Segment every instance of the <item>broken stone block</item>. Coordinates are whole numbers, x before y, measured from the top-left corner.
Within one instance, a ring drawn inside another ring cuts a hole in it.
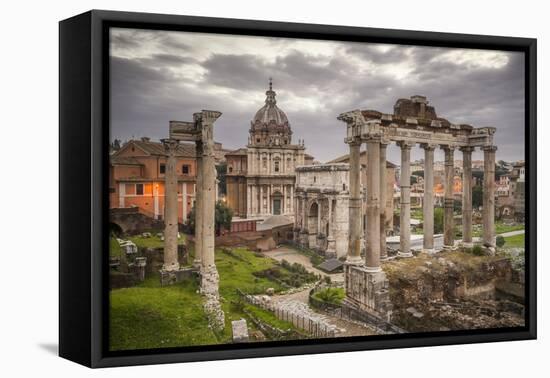
[[[271,296],[274,295],[275,291],[274,288],[267,288],[266,290],[266,294]]]
[[[124,250],[126,254],[137,254],[138,250],[137,245],[131,241],[123,241],[120,245],[123,250]]]
[[[232,321],[232,326],[233,342],[235,343],[239,343],[248,342],[249,340],[249,336],[248,332],[247,323],[245,319],[239,319],[241,320],[236,320]]]

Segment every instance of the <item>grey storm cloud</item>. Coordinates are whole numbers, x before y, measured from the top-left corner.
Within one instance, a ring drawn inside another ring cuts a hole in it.
[[[457,123],[496,127],[497,159],[512,160],[524,159],[524,59],[522,54],[509,52],[358,43],[311,41],[276,38],[250,37],[123,29],[115,29],[111,34],[111,137],[124,140],[146,136],[157,139],[166,137],[170,120],[190,120],[194,112],[203,109],[219,109],[223,114],[216,124],[216,139],[229,149],[246,145],[251,119],[264,102],[268,78],[272,77],[279,107],[286,112],[294,133],[294,140],[305,139],[307,151],[320,161],[327,161],[348,152],[344,142],[345,126],[335,118],[342,112],[354,109],[374,109],[391,114],[396,99],[418,94],[425,95],[441,117]],[[399,151],[394,147],[389,149],[389,158],[399,164]],[[413,158],[421,157],[421,149],[413,152]]]

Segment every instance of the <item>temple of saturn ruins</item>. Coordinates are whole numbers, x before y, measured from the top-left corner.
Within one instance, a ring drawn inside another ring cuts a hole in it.
[[[477,147],[484,151],[483,212],[483,245],[492,254],[495,250],[494,202],[495,180],[495,156],[496,148],[493,144],[493,135],[496,129],[492,127],[475,128],[465,124],[453,124],[443,118],[439,118],[424,96],[413,96],[409,99],[397,100],[393,114],[384,114],[380,112],[355,110],[340,114],[337,119],[346,123],[347,129],[345,140],[350,149],[349,194],[349,246],[345,269],[346,302],[351,306],[374,313],[389,320],[391,313],[388,281],[381,267],[380,261],[386,258],[384,219],[385,213],[381,208],[381,203],[385,203],[387,194],[384,186],[385,180],[386,150],[389,143],[396,142],[401,150],[400,246],[397,257],[406,258],[412,257],[410,242],[411,235],[410,226],[410,158],[411,148],[418,144],[424,151],[424,169],[425,191],[423,205],[424,221],[423,252],[434,253],[434,197],[433,190],[434,150],[438,147],[444,150],[445,158],[444,249],[455,249],[453,217],[453,175],[454,153],[458,148],[463,154],[464,181],[463,186],[463,235],[462,244],[466,247],[472,247],[472,151]],[[364,142],[367,150],[366,191],[366,245],[365,260],[361,258],[362,224],[362,202],[360,190],[360,149]]]
[[[200,291],[205,297],[205,311],[213,328],[220,330],[224,328],[225,318],[219,300],[219,277],[215,264],[215,213],[216,191],[216,177],[213,132],[213,124],[222,114],[217,111],[204,110],[193,115],[194,122],[170,121],[169,138],[163,140],[167,154],[165,177],[165,238],[164,263],[161,275],[173,275],[173,281],[177,281],[180,268],[178,261],[177,248],[178,223],[177,214],[178,205],[177,200],[177,194],[176,157],[175,152],[179,141],[194,142],[196,148],[197,170],[197,187],[195,207],[196,212],[195,225],[195,254],[194,267],[200,272]]]

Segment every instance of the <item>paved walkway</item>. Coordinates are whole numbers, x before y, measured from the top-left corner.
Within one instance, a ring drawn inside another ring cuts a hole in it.
[[[278,261],[286,260],[290,263],[298,263],[304,266],[310,272],[324,276],[330,276],[333,282],[344,281],[344,273],[328,274],[314,267],[311,262],[309,257],[291,248],[282,246],[269,251],[263,252],[264,255],[272,258]],[[342,331],[338,335],[339,337],[360,336],[373,335],[377,334],[373,329],[345,320],[322,311],[314,310],[326,317],[329,322],[334,325]],[[308,303],[310,289],[284,295],[277,295],[273,297],[273,301],[281,301],[296,300],[304,303]]]

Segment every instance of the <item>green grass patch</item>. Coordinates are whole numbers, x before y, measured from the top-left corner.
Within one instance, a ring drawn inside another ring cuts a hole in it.
[[[284,330],[295,329],[290,323],[280,321],[272,313],[247,304],[234,305],[242,301],[236,289],[249,294],[264,294],[267,288],[274,288],[276,292],[285,289],[282,285],[265,277],[258,277],[253,274],[275,267],[279,267],[275,260],[253,252],[245,248],[235,248],[227,252],[217,248],[215,259],[220,278],[220,294],[222,308],[225,314],[226,326],[222,332],[216,334],[208,326],[208,321],[203,309],[203,298],[198,292],[198,284],[193,281],[184,282],[171,286],[161,287],[158,274],[150,275],[137,287],[112,290],[110,296],[111,311],[110,322],[110,350],[119,350],[230,343],[232,338],[231,321],[247,317],[242,308],[244,308],[259,319],[273,326]],[[249,318],[248,325],[252,330],[254,326]],[[192,244],[189,251],[193,253]],[[149,240],[154,238],[142,238]]]
[[[313,294],[313,298],[326,303],[339,305],[345,297],[345,292],[343,288],[327,288],[322,290],[318,291]]]
[[[519,234],[521,235],[517,235],[506,237],[504,238],[505,242],[503,248],[525,248],[525,234]]]
[[[509,232],[513,231],[524,230],[526,225],[522,224],[507,225],[501,222],[496,222],[495,225],[495,230],[496,234],[500,234]]]
[[[154,275],[137,287],[113,290],[110,294],[110,327],[109,338],[111,350],[125,350],[149,348],[158,348],[194,345],[205,345],[218,343],[216,336],[208,327],[208,322],[203,310],[203,301],[201,296],[196,293],[198,287],[195,282],[186,282],[167,287],[160,287],[159,277]]]
[[[295,329],[295,326],[291,323],[277,318],[271,311],[265,310],[256,306],[247,304],[243,307],[247,311],[254,317],[261,321],[279,329],[284,331],[291,330]]]
[[[139,248],[164,248],[164,241],[159,237],[152,233],[152,237],[144,237],[140,235],[131,236],[126,239],[133,241]],[[181,237],[178,240],[178,244],[182,245],[186,243],[186,235],[181,233],[180,232]]]
[[[121,258],[122,254],[123,251],[115,237],[111,237],[110,239],[110,243],[109,250],[110,257],[115,258]]]

